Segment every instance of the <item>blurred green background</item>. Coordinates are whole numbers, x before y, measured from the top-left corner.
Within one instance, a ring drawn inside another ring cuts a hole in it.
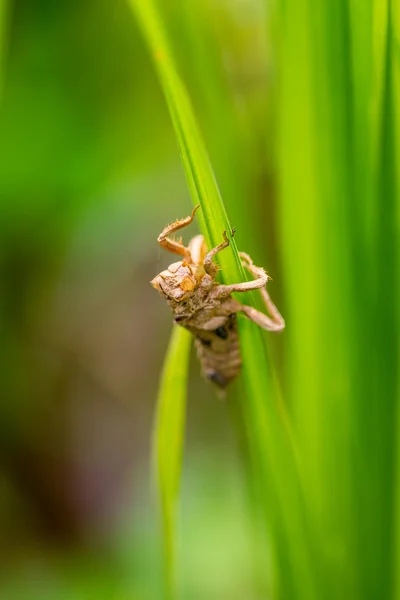
[[[159,5],[180,71],[190,93],[238,244],[271,274],[270,293],[288,323],[282,336],[266,335],[272,369],[288,413],[306,506],[307,536],[299,546],[278,519],[266,544],[251,506],[242,450],[229,405],[246,396],[239,381],[224,405],[202,379],[195,358],[191,361],[188,416],[178,536],[180,597],[191,600],[326,599],[399,599],[398,410],[399,276],[400,8],[389,0],[314,2],[310,0],[163,0]],[[148,282],[172,261],[157,246],[156,237],[166,224],[190,213],[191,203],[165,101],[129,3],[122,1],[0,0],[0,353],[1,357],[0,596],[9,599],[158,599],[163,597],[160,531],[150,473],[150,437],[160,372],[171,329],[170,311]],[[290,487],[282,468],[279,490],[290,504]],[[279,451],[273,458],[279,471]]]

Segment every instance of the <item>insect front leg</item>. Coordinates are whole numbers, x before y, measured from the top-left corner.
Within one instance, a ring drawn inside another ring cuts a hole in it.
[[[226,231],[223,232],[224,241],[220,244],[208,252],[204,259],[203,263],[205,272],[209,275],[214,279],[217,274],[218,270],[217,265],[213,261],[214,256],[221,251],[229,246],[230,242],[226,234]],[[231,233],[232,238],[236,230],[233,229]]]
[[[168,236],[182,228],[186,227],[193,222],[195,213],[200,206],[199,204],[193,210],[190,216],[176,221],[170,225],[164,228],[164,229],[158,237],[157,240],[161,247],[170,252],[184,257],[189,262],[191,262],[191,256],[189,248],[184,246],[181,241],[170,239]]]

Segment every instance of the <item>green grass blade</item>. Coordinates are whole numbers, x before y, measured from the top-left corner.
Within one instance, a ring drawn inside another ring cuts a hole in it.
[[[160,390],[157,403],[155,423],[153,433],[153,454],[154,466],[161,504],[161,514],[163,530],[164,558],[166,573],[166,595],[171,598],[175,598],[175,518],[181,470],[184,435],[187,389],[188,364],[191,344],[191,336],[188,331],[181,327],[174,326],[166,356],[165,362],[160,384]]]
[[[151,0],[144,2],[137,0],[129,0],[134,11],[152,55],[154,62],[168,106],[173,124],[188,184],[194,204],[201,204],[202,214],[198,214],[201,226],[209,244],[214,246],[221,242],[222,230],[230,233],[231,228],[201,135],[191,105],[189,97],[177,71],[156,3]],[[229,252],[224,256],[225,270],[228,276],[241,275],[238,269],[239,261]],[[234,242],[232,247],[237,258],[236,246]]]
[[[400,4],[397,2],[392,2],[392,45],[393,59],[392,70],[393,92],[394,120],[395,164],[400,165],[400,111],[398,107],[400,106]],[[396,460],[397,466],[395,474],[396,479],[395,500],[395,504],[396,510],[395,515],[396,533],[396,552],[394,569],[395,575],[395,596],[396,600],[400,600],[400,385],[398,385],[397,396],[398,396],[397,405],[397,445]],[[400,169],[396,168],[396,179],[394,183],[396,187],[397,209],[397,230],[399,230],[400,224]],[[400,265],[400,244],[398,244],[397,251],[397,264]],[[397,298],[400,298],[400,281],[398,278],[397,285]],[[400,322],[400,305],[398,305],[398,322]]]
[[[0,101],[1,101],[3,89],[4,77],[4,71],[5,57],[7,46],[8,25],[9,17],[9,0],[0,0]]]
[[[169,109],[177,140],[188,184],[194,204],[200,203],[202,210],[198,216],[204,234],[210,245],[217,245],[221,240],[223,230],[230,232],[231,229],[202,139],[190,105],[189,98],[176,70],[159,15],[153,3],[132,0],[130,2],[152,54]],[[187,359],[183,360],[185,351],[187,357],[189,350],[188,333],[180,328],[175,328],[164,371],[169,375],[162,378],[158,408],[157,426],[154,433],[154,441],[158,488],[162,507],[163,529],[167,586],[170,596],[174,598],[175,526],[175,507],[180,473],[181,449],[177,448],[173,459],[166,461],[165,456],[166,450],[164,441],[178,435],[177,425],[181,427],[179,434],[182,440],[184,423],[183,419],[173,421],[173,417],[169,418],[160,418],[164,411],[163,407],[177,402],[177,394],[181,399],[185,397],[186,380],[183,376],[182,368],[187,366]],[[224,272],[222,276],[239,278],[238,263],[230,251],[224,258]],[[168,381],[174,381],[179,387],[178,391],[174,386],[168,385]],[[181,361],[174,358],[179,354]],[[182,406],[178,410],[182,412]]]
[[[273,385],[262,333],[254,324],[245,319],[240,319],[239,325],[240,329],[245,381],[247,392],[242,404],[254,480],[259,491],[265,518],[276,533],[276,550],[284,562],[293,565],[293,576],[290,581],[283,572],[280,583],[282,589],[292,590],[299,586],[306,590],[309,600],[317,597],[311,578],[312,562],[309,550],[305,543],[310,534],[307,530],[306,514],[299,476],[291,442],[282,416],[284,412],[277,393],[273,393]],[[200,225],[209,243],[215,245],[220,242],[223,230],[230,231],[230,226],[208,156],[184,85],[177,71],[156,3],[152,1],[130,0],[130,4],[141,27],[154,61],[171,116],[187,180],[194,204],[201,203]],[[244,274],[238,256],[234,240],[230,250],[225,251],[223,258],[224,266],[222,277],[229,282],[243,280]],[[158,479],[165,492],[169,487],[164,474]],[[300,556],[294,550],[301,547],[306,550]],[[251,294],[241,300],[253,303]],[[246,219],[246,207],[242,207],[242,215]],[[285,479],[281,475],[282,470],[285,474]]]
[[[398,389],[398,248],[394,224],[398,215],[396,184],[395,114],[393,61],[396,55],[391,41],[393,24],[389,1],[339,2],[332,0],[313,6],[306,0],[281,1],[281,50],[280,141],[279,148],[281,232],[288,300],[288,346],[287,369],[289,402],[293,410],[300,455],[305,466],[307,499],[319,536],[316,569],[321,571],[325,598],[393,598],[394,536],[393,532],[394,504],[393,460],[396,434],[394,427]],[[379,324],[371,326],[371,315],[378,315]],[[305,597],[297,592],[292,598]]]

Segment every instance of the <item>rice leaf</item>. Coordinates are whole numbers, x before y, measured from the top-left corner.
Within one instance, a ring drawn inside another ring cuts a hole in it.
[[[259,490],[264,514],[264,522],[268,522],[276,534],[276,547],[283,560],[294,567],[293,577],[290,581],[284,576],[279,584],[288,590],[300,585],[306,589],[310,600],[318,597],[313,587],[311,575],[312,561],[305,542],[307,526],[300,479],[293,448],[284,417],[285,411],[277,393],[273,392],[274,384],[268,366],[268,361],[262,333],[254,324],[244,319],[239,319],[246,388],[246,395],[242,403],[253,476]],[[152,56],[169,109],[193,203],[201,203],[200,225],[209,244],[217,245],[221,240],[222,231],[231,229],[221,197],[186,89],[177,71],[157,5],[154,1],[129,0],[139,23]],[[234,240],[231,245],[231,251],[227,250],[224,255],[223,280],[231,282],[245,279]],[[163,472],[159,479],[161,497],[172,488],[176,490],[176,482],[167,482],[169,475]],[[299,546],[307,549],[300,557],[295,551]],[[174,536],[172,526],[164,527],[170,537]],[[248,293],[246,301],[253,303],[252,295]],[[165,544],[169,548],[174,548],[170,540]],[[280,474],[283,468],[285,480]],[[243,207],[244,216],[247,210]]]
[[[188,331],[181,327],[174,326],[165,360],[157,403],[155,422],[153,432],[153,458],[157,484],[160,496],[166,578],[166,596],[173,598],[175,594],[175,524],[176,506],[179,492],[184,436],[186,408],[188,365],[191,342],[191,337]]]

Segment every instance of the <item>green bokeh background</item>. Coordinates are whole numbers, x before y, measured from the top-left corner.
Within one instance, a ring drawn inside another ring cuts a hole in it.
[[[0,504],[2,572],[1,595],[8,598],[160,598],[162,594],[161,544],[149,464],[151,425],[161,368],[171,328],[170,312],[148,283],[152,277],[170,263],[155,243],[159,231],[168,222],[190,211],[190,201],[168,112],[145,47],[126,2],[17,2],[2,3],[2,86],[0,128],[1,352],[2,389],[1,413],[2,467]],[[201,378],[197,363],[192,360],[187,452],[184,477],[181,536],[184,588],[189,598],[244,594],[251,586],[252,566],[245,492],[241,488],[236,445],[227,410]],[[240,53],[231,21],[221,21],[233,51]],[[184,38],[184,22],[175,21],[183,45],[193,43]],[[264,24],[252,17],[253,26],[260,32]],[[198,575],[207,567],[209,578]],[[190,60],[181,67],[190,70]]]
[[[187,599],[398,599],[398,409],[399,275],[400,10],[394,1],[230,0],[165,0],[159,3],[177,63],[192,99],[239,248],[247,252],[273,276],[269,291],[287,320],[287,329],[281,336],[266,335],[270,357],[294,437],[312,540],[294,538],[274,521],[271,544],[265,541],[250,500],[241,447],[229,405],[244,396],[240,381],[225,405],[202,379],[194,357],[190,368],[188,417],[178,534],[180,597]],[[155,242],[162,227],[176,218],[190,214],[191,204],[168,111],[146,47],[127,1],[0,0],[0,355],[1,361],[0,596],[9,599],[158,599],[163,597],[160,531],[150,472],[150,438],[159,378],[171,328],[171,314],[148,282],[170,262]],[[290,507],[290,485],[282,469],[279,488]]]

